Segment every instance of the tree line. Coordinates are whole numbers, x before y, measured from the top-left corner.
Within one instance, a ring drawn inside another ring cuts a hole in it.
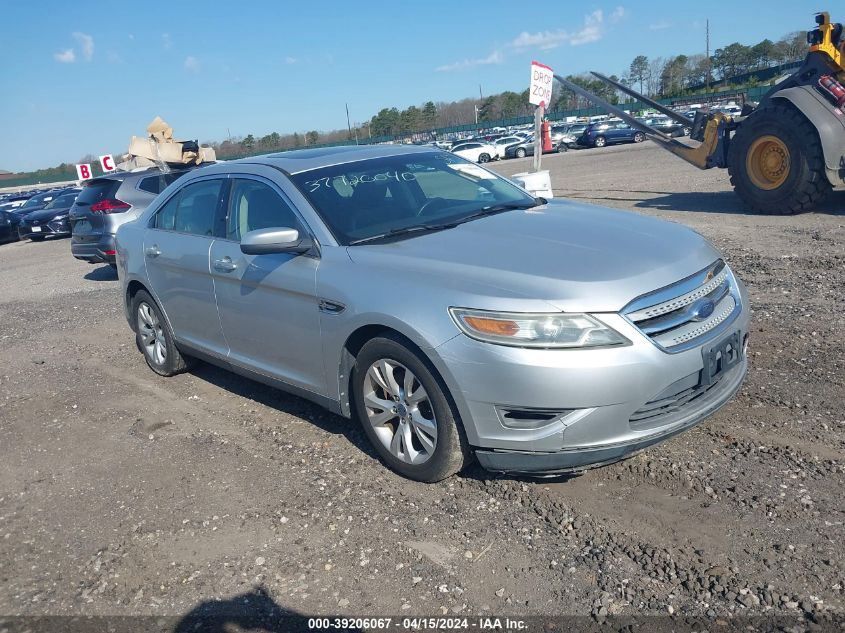
[[[428,102],[401,110],[395,107],[381,109],[366,122],[353,128],[320,133],[316,131],[283,135],[274,132],[259,138],[252,135],[211,144],[221,158],[259,152],[291,149],[318,144],[353,142],[356,137],[365,142],[370,138],[423,136],[430,130],[467,124],[496,121],[516,117],[530,116],[535,108],[528,103],[528,89],[521,92],[507,91],[478,99],[470,98],[454,101]],[[733,77],[801,59],[806,51],[805,31],[791,33],[776,41],[765,39],[751,46],[736,42],[716,50],[709,58],[703,54],[650,58],[643,55],[636,56],[622,77],[611,74],[610,78],[630,86],[646,95],[659,98],[681,95],[686,91],[709,82],[712,87]],[[590,75],[576,74],[565,78],[612,103],[620,103],[620,94],[615,89]],[[550,110],[568,110],[589,107],[592,103],[564,89],[557,89]]]
[[[364,123],[351,128],[320,132],[315,130],[282,134],[274,132],[261,136],[251,134],[208,143],[221,159],[327,144],[361,141],[388,136],[397,137],[425,136],[429,130],[474,123],[477,119],[479,123],[532,115],[534,109],[528,102],[528,89],[521,92],[507,91],[478,99],[468,98],[455,101],[430,101],[401,110],[395,107],[383,108]],[[637,54],[621,77],[610,77],[648,96],[661,98],[681,95],[706,84],[715,87],[731,78],[804,58],[807,48],[804,30],[789,34],[776,41],[765,39],[753,45],[746,45],[736,42],[718,49],[709,57],[703,54],[650,58]],[[577,74],[566,76],[570,80],[612,103],[619,103],[620,95],[616,90],[590,75]],[[558,86],[550,110],[570,110],[592,106],[590,102]],[[66,174],[72,165],[64,164],[32,173],[39,179],[47,182],[60,173]]]

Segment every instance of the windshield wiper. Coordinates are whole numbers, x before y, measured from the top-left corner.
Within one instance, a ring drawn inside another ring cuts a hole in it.
[[[455,223],[460,224],[484,217],[512,210],[524,210],[536,207],[548,202],[542,198],[535,198],[534,203],[528,203],[522,202],[518,203],[514,202],[498,204],[485,207],[460,219]]]
[[[431,232],[448,229],[457,226],[460,222],[452,222],[440,224],[422,224],[392,229],[386,232],[348,242],[350,246],[356,245],[393,237],[416,233]]]
[[[547,203],[545,199],[536,197],[533,203],[504,203],[485,207],[468,215],[451,222],[438,224],[421,224],[393,229],[376,235],[351,241],[348,245],[352,246],[389,238],[416,233],[433,232],[453,228],[470,221],[483,217],[507,211],[521,209],[529,209]]]

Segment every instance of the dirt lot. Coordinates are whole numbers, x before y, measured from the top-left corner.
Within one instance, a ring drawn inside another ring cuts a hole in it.
[[[557,194],[686,223],[715,242],[748,286],[754,309],[749,376],[739,396],[705,424],[627,461],[568,479],[534,480],[492,476],[477,468],[434,486],[405,481],[380,466],[357,426],[301,400],[206,366],[169,380],[148,371],[122,315],[117,278],[109,267],[91,267],[70,258],[68,241],[10,244],[0,248],[0,614],[129,614],[181,615],[217,600],[265,602],[299,614],[474,615],[669,613],[703,615],[786,613],[814,619],[845,612],[845,501],[845,360],[845,192],[835,193],[818,213],[786,218],[746,216],[721,171],[699,172],[649,144],[545,156]],[[530,169],[531,158],[494,165],[505,174]]]

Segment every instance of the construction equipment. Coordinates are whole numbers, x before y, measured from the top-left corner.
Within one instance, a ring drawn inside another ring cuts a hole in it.
[[[629,113],[557,75],[556,79],[568,89],[590,100],[644,133],[660,146],[699,168],[727,168],[734,189],[752,211],[767,214],[792,214],[812,210],[834,186],[845,183],[845,88],[845,41],[842,24],[831,24],[828,13],[822,11],[815,16],[817,27],[806,34],[809,50],[803,63],[794,74],[772,87],[757,104],[745,103],[741,116],[733,117],[717,111],[699,110],[692,120],[596,72],[591,73],[614,88],[655,109],[690,129],[690,138],[701,143],[693,147],[669,137],[632,117]]]

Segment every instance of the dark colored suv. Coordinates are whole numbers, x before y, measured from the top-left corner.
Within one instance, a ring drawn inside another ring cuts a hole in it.
[[[87,181],[70,211],[70,220],[72,233],[71,252],[75,258],[92,263],[106,263],[115,266],[114,236],[119,226],[138,217],[163,189],[191,170],[183,169],[166,172],[154,168],[147,170],[132,172],[115,172]]]
[[[589,124],[582,134],[576,139],[576,143],[580,146],[593,147],[603,147],[610,144],[633,142],[638,143],[644,141],[646,137],[644,133],[621,121],[619,122],[605,122]]]

